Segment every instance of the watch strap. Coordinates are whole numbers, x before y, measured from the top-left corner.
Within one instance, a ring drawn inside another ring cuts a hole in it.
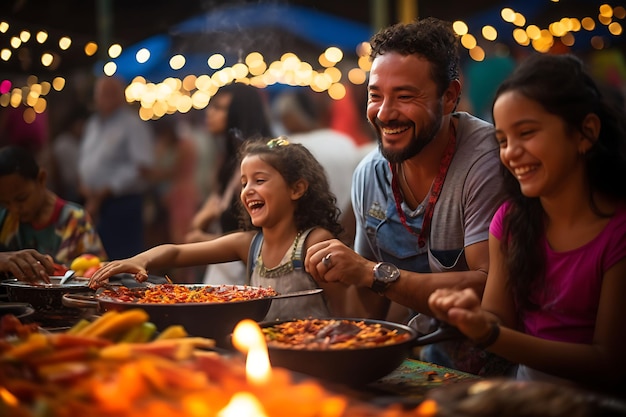
[[[386,291],[390,284],[376,279],[375,277],[371,287],[370,288],[375,292],[382,296],[383,296],[385,291]]]

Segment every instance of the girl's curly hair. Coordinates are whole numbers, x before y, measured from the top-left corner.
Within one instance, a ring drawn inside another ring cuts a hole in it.
[[[267,142],[263,140],[251,140],[244,143],[239,151],[239,159],[240,163],[247,156],[256,155],[271,166],[276,169],[290,186],[302,179],[308,182],[308,189],[298,201],[294,216],[297,229],[302,230],[317,226],[327,229],[335,236],[339,236],[343,230],[338,219],[341,211],[337,208],[335,195],[331,193],[328,180],[323,167],[304,145],[293,143],[289,143],[287,137],[280,137]],[[241,217],[244,229],[252,228],[249,216],[240,201]]]

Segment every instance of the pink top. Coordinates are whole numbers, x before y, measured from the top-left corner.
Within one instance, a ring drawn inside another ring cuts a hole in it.
[[[528,334],[550,340],[588,344],[592,342],[604,273],[618,262],[626,257],[626,204],[621,204],[605,228],[593,240],[582,246],[573,250],[562,252],[552,250],[544,236],[542,244],[545,248],[547,268],[546,281],[543,287],[532,292],[531,300],[541,307],[535,311],[526,311],[523,320],[524,331]],[[503,216],[510,203],[504,203],[495,214],[490,227],[490,233],[501,241],[503,230]]]

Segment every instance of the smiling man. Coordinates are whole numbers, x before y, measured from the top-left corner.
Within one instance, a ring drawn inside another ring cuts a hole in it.
[[[435,289],[445,287],[470,287],[482,295],[489,265],[488,246],[488,229],[491,218],[502,200],[500,166],[492,125],[467,113],[455,111],[461,92],[459,69],[459,40],[449,23],[431,17],[406,24],[398,24],[382,30],[372,38],[372,64],[368,87],[367,117],[378,137],[378,148],[363,159],[354,174],[352,185],[352,201],[357,222],[354,251],[337,241],[322,242],[309,248],[306,267],[319,281],[336,281],[357,286],[365,317],[389,318],[390,301],[411,311],[407,317],[394,317],[399,321],[410,321],[423,333],[431,332],[437,324],[429,315],[428,297]],[[484,375],[498,374],[504,367],[469,342],[447,342],[423,348],[422,359],[468,372]]]

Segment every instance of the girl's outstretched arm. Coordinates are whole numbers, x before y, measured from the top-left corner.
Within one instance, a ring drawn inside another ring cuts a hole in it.
[[[186,244],[166,244],[157,246],[130,258],[108,262],[95,273],[90,280],[90,287],[95,288],[112,276],[121,273],[132,273],[138,281],[146,281],[150,269],[159,269],[203,265],[240,260],[246,262],[250,244],[255,231],[229,233],[211,241]]]

